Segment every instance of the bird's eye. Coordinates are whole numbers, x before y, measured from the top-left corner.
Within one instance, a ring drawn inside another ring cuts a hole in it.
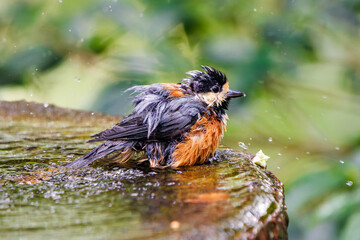
[[[215,93],[219,92],[220,90],[219,86],[216,85],[216,86],[211,87],[211,91]]]

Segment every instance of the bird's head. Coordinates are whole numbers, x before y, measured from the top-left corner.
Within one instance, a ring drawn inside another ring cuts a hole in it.
[[[205,71],[193,70],[186,73],[191,76],[183,79],[182,84],[187,86],[198,99],[206,103],[209,107],[216,106],[221,106],[232,98],[241,97],[245,96],[245,93],[232,90],[229,89],[229,84],[227,79],[225,75],[220,71],[208,66],[200,66]]]

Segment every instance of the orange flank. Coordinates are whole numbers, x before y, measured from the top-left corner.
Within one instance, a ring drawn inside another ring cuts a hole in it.
[[[162,83],[163,88],[168,89],[170,93],[171,96],[174,97],[181,97],[185,96],[185,95],[182,89],[180,88],[181,84],[167,83]]]
[[[217,120],[215,116],[210,117],[206,115],[194,124],[187,135],[185,135],[185,140],[179,143],[176,148],[172,154],[174,161],[171,165],[171,167],[190,166],[197,164],[201,164],[205,162],[208,157],[212,156],[217,148],[225,130],[225,126],[222,122]]]

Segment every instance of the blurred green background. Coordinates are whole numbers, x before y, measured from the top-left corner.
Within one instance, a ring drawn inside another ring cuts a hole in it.
[[[53,104],[64,107],[124,115],[130,111],[131,107],[128,94],[123,94],[123,90],[135,84],[146,84],[158,82],[179,82],[188,70],[199,69],[200,64],[212,66],[225,72],[230,80],[231,88],[247,92],[247,98],[233,101],[229,112],[230,118],[228,130],[223,141],[224,145],[240,151],[239,142],[244,142],[250,152],[255,153],[260,149],[271,157],[268,168],[285,184],[290,225],[289,229],[290,239],[359,239],[360,233],[360,61],[360,0],[327,1],[293,0],[242,1],[228,0],[201,1],[87,0],[55,0],[51,1],[37,0],[0,2],[0,100],[25,100]]]

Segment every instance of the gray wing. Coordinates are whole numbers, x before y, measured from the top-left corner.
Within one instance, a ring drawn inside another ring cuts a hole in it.
[[[99,133],[93,136],[95,138],[89,142],[92,142],[110,140],[133,140],[140,141],[153,140],[166,141],[177,138],[182,134],[190,129],[191,127],[200,117],[206,110],[203,104],[191,97],[187,97],[167,98],[163,96],[150,96],[154,94],[143,95],[144,99],[138,102],[132,113],[112,128]]]

